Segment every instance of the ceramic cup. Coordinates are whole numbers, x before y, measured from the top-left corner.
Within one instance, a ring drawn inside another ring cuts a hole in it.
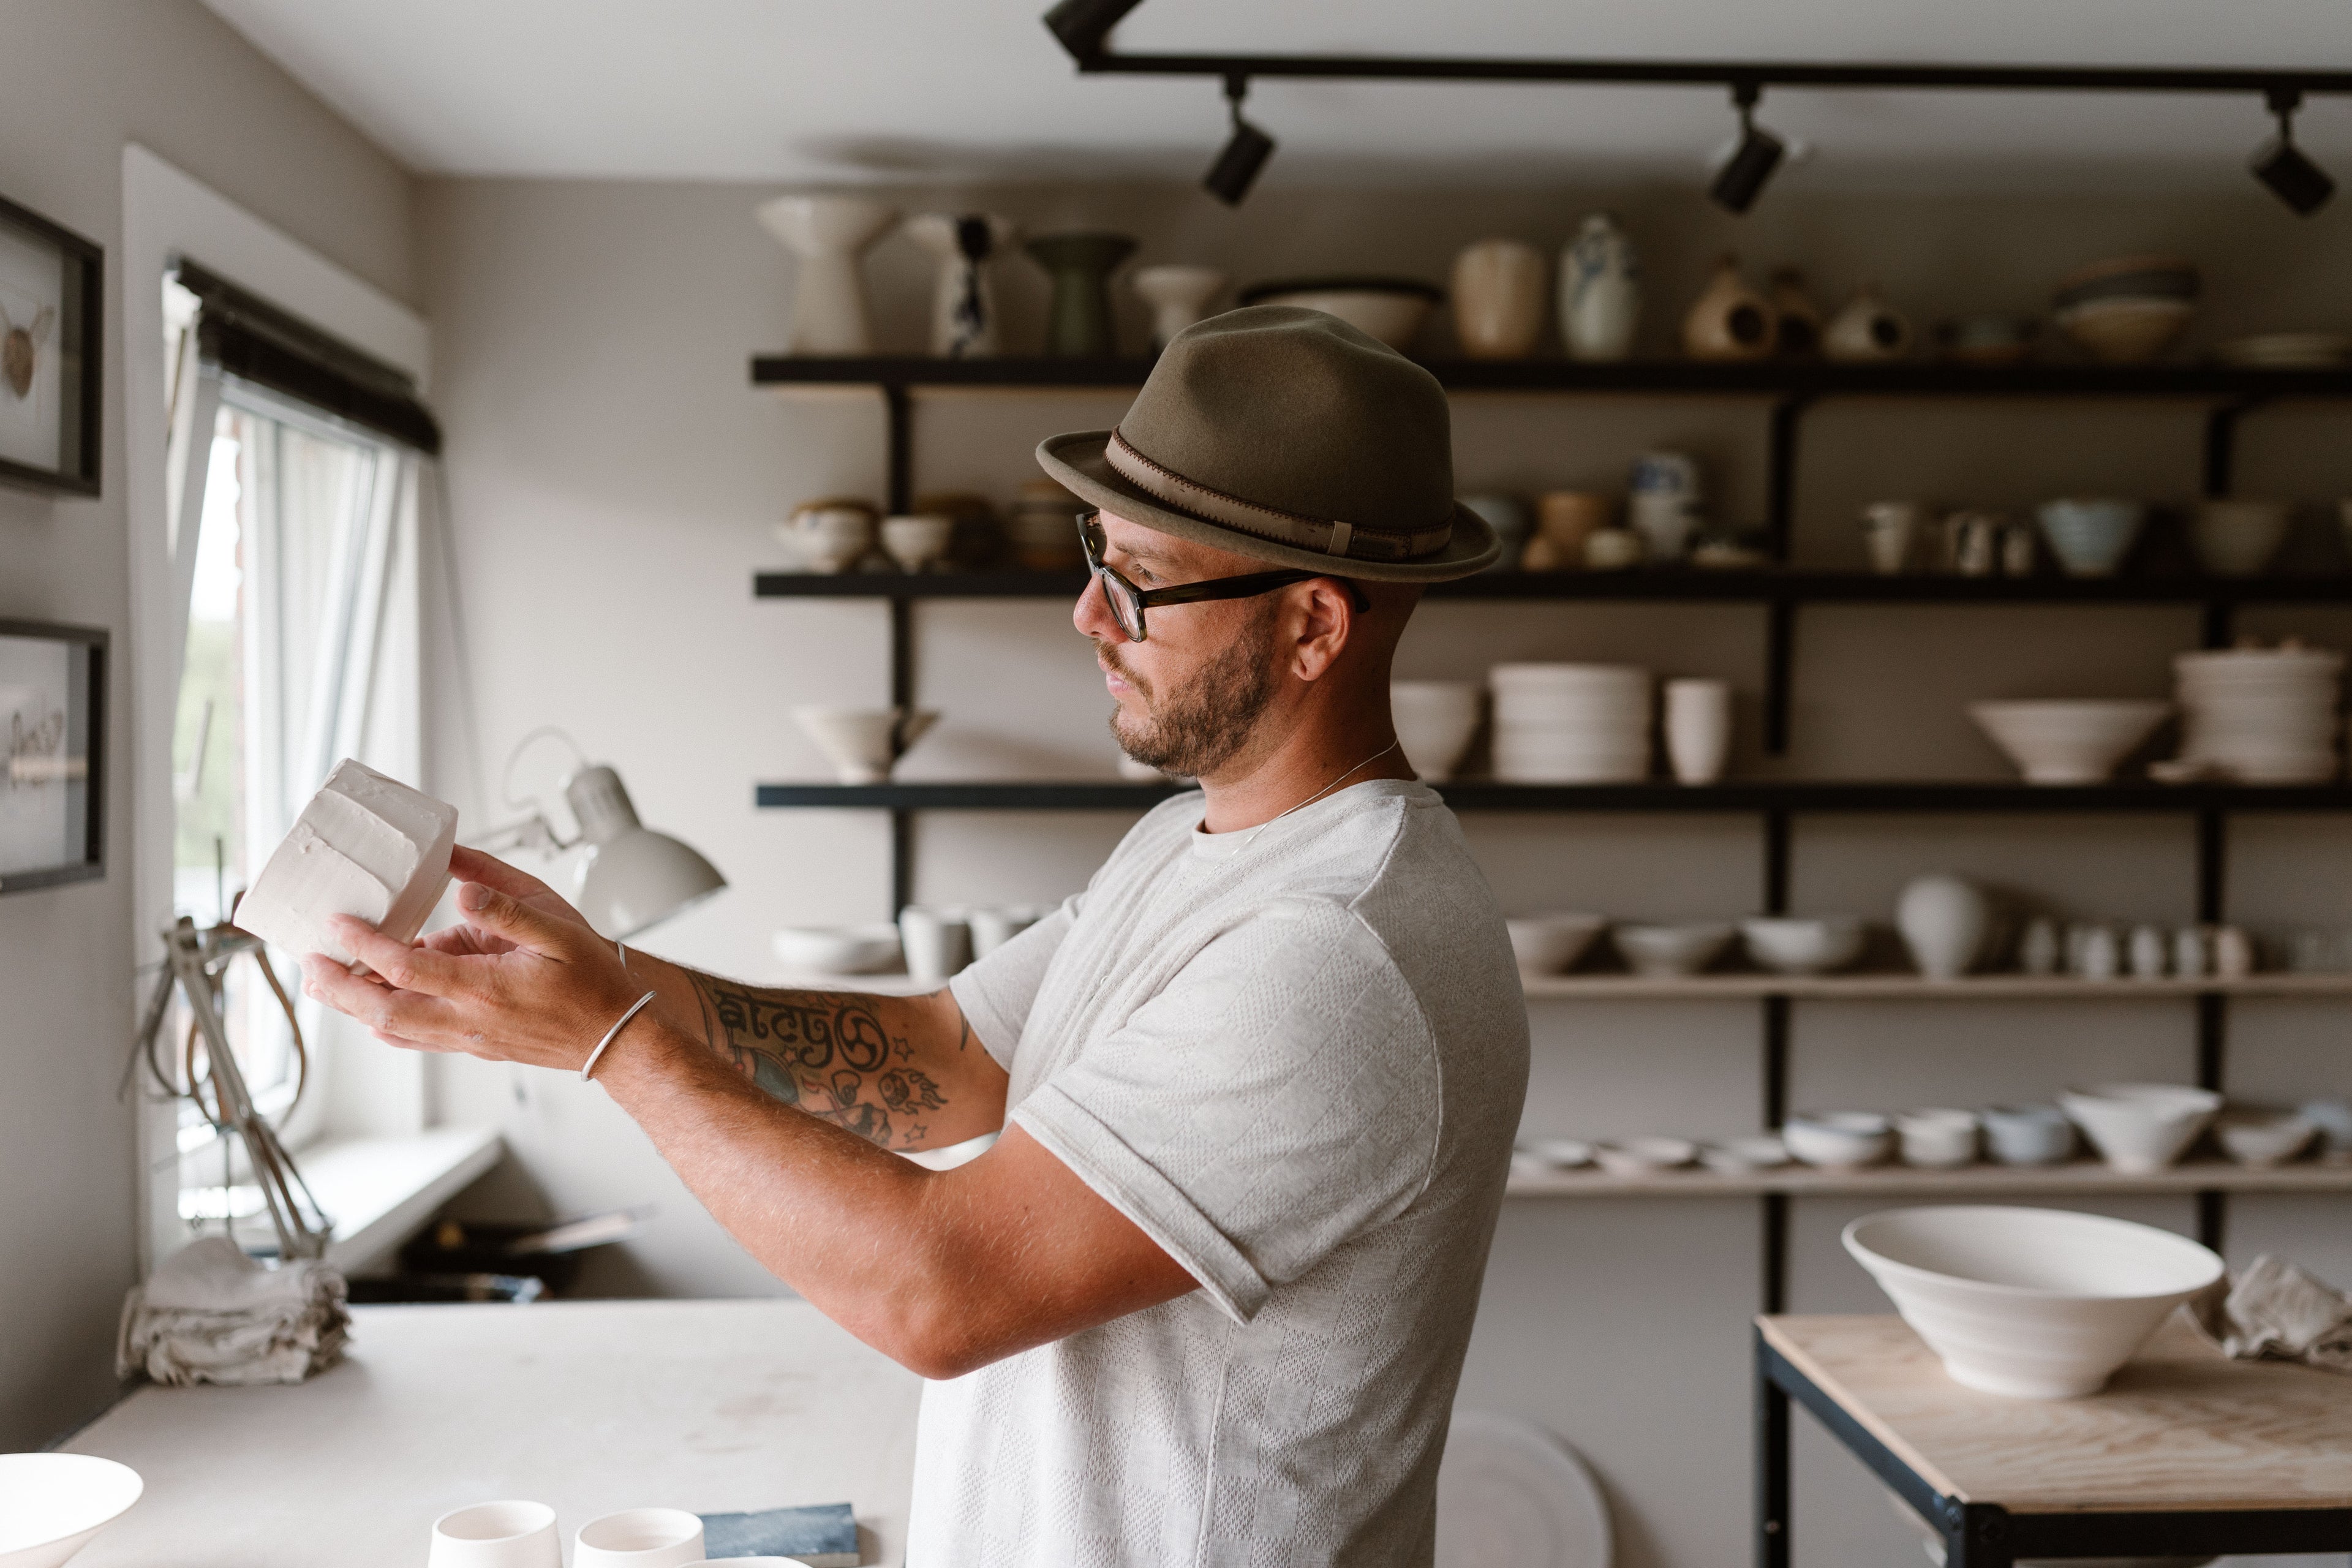
[[[572,1568],[677,1568],[705,1561],[704,1527],[698,1516],[685,1510],[646,1507],[606,1515],[582,1527],[576,1539]]]
[[[1688,786],[1713,784],[1721,778],[1727,759],[1732,733],[1731,691],[1728,683],[1720,679],[1681,679],[1667,681],[1664,686],[1664,731],[1668,755],[1676,781]]]
[[[1025,930],[1042,917],[1043,911],[1034,906],[976,907],[967,913],[971,954],[974,959],[983,957]]]
[[[432,1528],[427,1568],[562,1568],[561,1548],[554,1510],[543,1503],[510,1500],[484,1503],[457,1510],[436,1520]]]
[[[1893,500],[1871,503],[1862,510],[1861,527],[1872,570],[1881,574],[1900,574],[1909,568],[1927,521],[1927,507],[1918,501]]]
[[[2003,1164],[2031,1166],[2053,1164],[2066,1160],[2074,1152],[2075,1136],[2073,1124],[2055,1105],[1990,1106],[1980,1112],[1985,1138],[1994,1159]]]
[[[898,923],[909,975],[923,984],[940,984],[967,965],[971,958],[971,927],[967,918],[948,911],[910,905],[901,912]]]

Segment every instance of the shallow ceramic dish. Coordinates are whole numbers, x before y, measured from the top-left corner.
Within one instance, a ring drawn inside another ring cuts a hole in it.
[[[1860,1111],[1802,1112],[1786,1119],[1780,1135],[1791,1156],[1807,1164],[1827,1169],[1853,1169],[1884,1162],[1895,1146],[1895,1134],[1887,1118],[1877,1113]]]
[[[827,974],[857,974],[879,973],[898,968],[901,957],[900,936],[895,925],[874,924],[839,927],[783,928],[773,933],[771,947],[778,961],[791,970]]]
[[[1697,1158],[1707,1169],[1724,1174],[1740,1174],[1785,1166],[1791,1161],[1783,1138],[1767,1134],[1701,1144]]]
[[[1593,1146],[1592,1156],[1606,1171],[1618,1175],[1633,1175],[1685,1166],[1691,1163],[1696,1152],[1696,1144],[1686,1140],[1669,1137],[1644,1137],[1621,1141],[1599,1142]]]
[[[1781,973],[1800,975],[1827,973],[1848,967],[1861,955],[1866,936],[1865,923],[1857,917],[1839,916],[1816,918],[1766,917],[1745,920],[1740,924],[1741,936],[1749,957],[1761,967]]]
[[[1952,1108],[1928,1108],[1905,1112],[1895,1118],[1901,1158],[1905,1164],[1925,1168],[1955,1168],[1976,1163],[1981,1142],[1981,1119],[1973,1111]]]
[[[2047,786],[2100,784],[2173,712],[2170,703],[2148,700],[2020,700],[1971,702],[1966,708],[1971,718],[2019,768],[2027,783]]]
[[[2134,1173],[2150,1173],[2173,1164],[2208,1127],[2222,1105],[2221,1094],[2190,1086],[2157,1083],[2110,1083],[2070,1089],[2060,1097],[2060,1105],[2115,1170]]]
[[[2233,1108],[2223,1111],[2214,1121],[2215,1138],[2231,1160],[2247,1167],[2264,1168],[2281,1165],[2300,1156],[2313,1142],[2319,1130],[2314,1122],[2299,1113],[2248,1108]]]
[[[1989,1106],[1980,1112],[1988,1150],[1996,1163],[2014,1166],[2041,1166],[2062,1163],[2073,1156],[2076,1142],[2075,1127],[2058,1106],[2043,1104]]]
[[[1238,298],[1241,305],[1288,305],[1326,311],[1401,353],[1409,351],[1432,310],[1445,298],[1441,289],[1418,279],[1370,277],[1329,277],[1263,281],[1242,290]]]
[[[1937,1354],[1953,1381],[1982,1392],[2020,1398],[2073,1398],[2097,1391],[2177,1306],[2223,1276],[2223,1261],[2209,1249],[2170,1232],[2102,1216],[2037,1208],[1963,1205],[1897,1209],[1864,1216],[1846,1226],[1842,1238],[1849,1253],[1880,1284],[1905,1320]]]
[[[138,1501],[144,1483],[137,1471],[114,1461],[84,1455],[43,1452],[0,1454],[0,1568],[58,1568]]]
[[[1703,972],[1719,957],[1734,935],[1734,927],[1725,922],[1696,922],[1685,924],[1646,924],[1619,925],[1612,931],[1612,940],[1635,973],[1654,978],[1687,977]]]
[[[1523,975],[1548,975],[1560,973],[1575,963],[1607,923],[1602,916],[1572,912],[1541,913],[1508,919],[1506,922],[1516,961]]]

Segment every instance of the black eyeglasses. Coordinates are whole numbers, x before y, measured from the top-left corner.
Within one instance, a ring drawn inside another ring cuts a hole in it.
[[[1148,607],[1257,596],[1297,583],[1328,577],[1346,589],[1358,614],[1370,611],[1370,602],[1355,583],[1333,574],[1288,569],[1227,577],[1148,590],[1138,587],[1104,563],[1105,536],[1097,513],[1084,514],[1077,521],[1087,564],[1103,587],[1105,598],[1116,621],[1132,643],[1147,641],[1145,612]]]

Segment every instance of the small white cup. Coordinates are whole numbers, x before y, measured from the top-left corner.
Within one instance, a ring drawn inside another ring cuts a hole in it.
[[[1873,571],[1882,574],[1900,574],[1909,568],[1927,521],[1927,507],[1916,501],[1880,501],[1863,508],[1862,528]]]
[[[561,1544],[553,1509],[532,1501],[508,1500],[472,1505],[444,1515],[433,1524],[427,1568],[562,1568]]]
[[[1685,679],[1667,681],[1664,688],[1664,730],[1668,756],[1676,780],[1683,784],[1714,784],[1722,776],[1728,755],[1732,731],[1731,691],[1728,683],[1717,679]]]
[[[704,1530],[700,1517],[684,1510],[662,1508],[643,1508],[609,1514],[583,1526],[576,1538],[572,1568],[677,1568],[706,1561]]]
[[[908,974],[919,983],[938,985],[968,965],[971,956],[971,928],[970,922],[960,915],[919,906],[909,906],[899,914],[899,929]]]

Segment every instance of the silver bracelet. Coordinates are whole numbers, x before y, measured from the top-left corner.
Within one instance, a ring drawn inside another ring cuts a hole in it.
[[[584,1063],[579,1072],[581,1081],[589,1081],[593,1068],[605,1050],[623,1029],[638,1013],[656,998],[656,993],[648,991],[625,1011],[598,1044]]]

